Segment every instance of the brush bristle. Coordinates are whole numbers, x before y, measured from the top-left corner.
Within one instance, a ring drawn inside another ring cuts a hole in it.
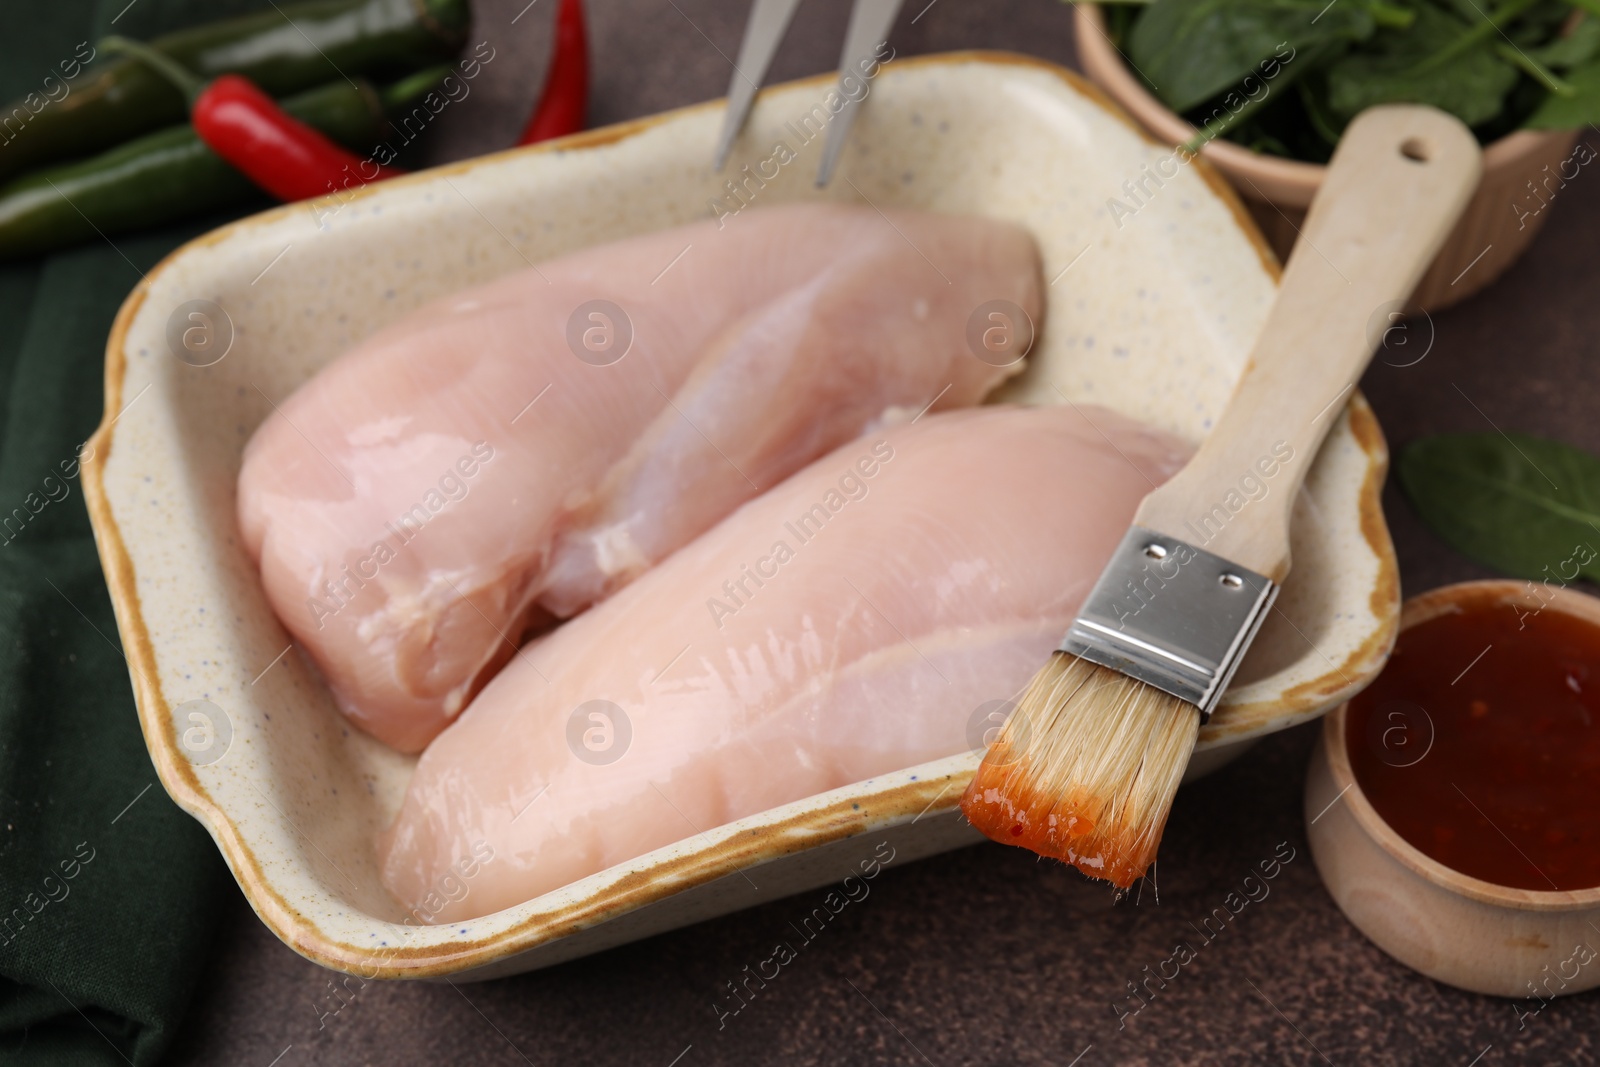
[[[988,751],[961,804],[967,819],[991,839],[1064,860],[1085,873],[1127,889],[1153,862],[1170,807],[1194,746],[1199,726],[1199,710],[1192,704],[1118,672],[1058,651],[1035,677],[1002,731]]]

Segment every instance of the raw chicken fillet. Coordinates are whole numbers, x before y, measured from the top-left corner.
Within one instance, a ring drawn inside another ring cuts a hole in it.
[[[1175,440],[1102,409],[993,407],[931,415],[850,442],[738,510],[613,597],[522,650],[421,757],[397,820],[379,841],[383,878],[396,897],[434,920],[455,921],[512,906],[702,830],[863,779],[978,747],[993,702],[1013,701],[1058,642],[1148,490],[1178,469],[1189,450]],[[463,855],[493,854],[456,899],[441,898],[438,887]]]
[[[986,301],[1010,300],[1037,321],[1041,310],[1038,255],[1030,235],[996,221],[840,206],[790,206],[752,213],[720,232],[711,221],[584,250],[431,304],[377,333],[276,406],[248,445],[239,482],[239,522],[274,610],[324,674],[343,710],[369,732],[404,752],[421,750],[511,654],[531,620],[568,616],[607,596],[750,499],[845,440],[920,411],[972,405],[1013,370],[977,359],[967,342],[968,319]]]

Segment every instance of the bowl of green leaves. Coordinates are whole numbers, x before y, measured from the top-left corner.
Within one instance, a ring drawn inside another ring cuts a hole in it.
[[[1286,257],[1344,126],[1366,107],[1395,102],[1432,104],[1461,118],[1485,145],[1484,181],[1413,298],[1414,307],[1439,308],[1480,290],[1511,265],[1548,218],[1550,204],[1600,153],[1578,134],[1600,119],[1600,0],[1120,0],[1077,6],[1075,29],[1084,72],[1159,140],[1200,154],[1234,185],[1280,256]],[[1137,184],[1112,200],[1159,195],[1152,183]]]

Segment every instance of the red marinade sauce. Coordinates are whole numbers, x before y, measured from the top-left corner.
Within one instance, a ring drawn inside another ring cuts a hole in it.
[[[1356,781],[1377,812],[1400,836],[1429,857],[1463,874],[1498,885],[1538,891],[1587,889],[1600,883],[1600,626],[1544,606],[1531,593],[1523,604],[1495,595],[1460,602],[1461,607],[1402,631],[1393,656],[1377,680],[1351,702],[1347,718],[1347,746]]]

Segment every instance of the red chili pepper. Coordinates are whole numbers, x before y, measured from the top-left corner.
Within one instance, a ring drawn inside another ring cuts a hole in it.
[[[149,65],[177,85],[189,98],[192,124],[201,140],[265,191],[284,202],[308,199],[405,173],[401,168],[383,166],[369,158],[364,160],[285,112],[269,95],[241,75],[225,74],[206,84],[165,55],[152,48],[121,38],[108,38],[102,43],[108,50],[125,52]]]
[[[556,16],[555,39],[550,67],[539,101],[518,142],[525,145],[578,132],[584,128],[589,88],[588,56],[582,0],[561,0]]]
[[[212,81],[195,99],[191,119],[200,139],[269,194],[285,202],[319,197],[345,187],[381,180],[404,173],[400,168],[382,166],[370,158],[359,157],[283,111],[271,97],[241,75],[227,74]]]

